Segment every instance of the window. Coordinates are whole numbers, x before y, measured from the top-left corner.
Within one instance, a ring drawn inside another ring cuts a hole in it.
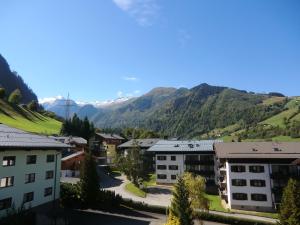
[[[249,166],[249,171],[253,173],[263,173],[264,171],[264,166]]]
[[[44,197],[52,195],[53,188],[51,187],[47,187],[49,188],[45,188],[44,191]]]
[[[28,155],[27,158],[26,162],[27,160],[27,164],[36,164],[36,155]]]
[[[157,174],[157,178],[160,179],[167,179],[167,175],[165,174]]]
[[[51,169],[51,171],[46,171],[46,179],[52,179],[54,177],[54,173]]]
[[[171,161],[176,161],[176,156],[171,156]]]
[[[232,179],[232,186],[246,186],[247,184],[246,180],[244,179]]]
[[[35,182],[35,173],[31,173],[29,174],[25,174],[25,183],[31,183]]]
[[[12,176],[10,177],[5,177],[0,179],[0,188],[2,188],[9,187],[14,185],[14,177]]]
[[[2,210],[10,208],[12,204],[12,198],[4,198],[6,199],[1,199],[0,202],[0,210]]]
[[[169,165],[169,170],[178,170],[178,166],[176,165]]]
[[[177,176],[175,175],[171,175],[171,180],[176,180],[177,178]]]
[[[14,166],[15,164],[16,157],[14,156],[4,156],[3,159],[2,166]]]
[[[167,169],[166,165],[157,165],[157,169],[160,170],[166,170]]]
[[[54,155],[53,154],[51,155],[47,155],[47,163],[52,162],[54,162]]]
[[[246,193],[233,193],[232,196],[233,199],[236,200],[247,200],[248,198]]]
[[[250,180],[250,185],[254,187],[265,187],[266,185],[266,184],[265,180]]]
[[[23,203],[25,203],[33,201],[34,197],[34,192],[28,192],[30,193],[25,193],[23,199]]]
[[[245,166],[237,165],[235,166],[231,166],[231,172],[236,172],[240,173],[241,172],[245,172]]]
[[[166,160],[166,156],[157,156],[157,160],[162,160],[160,161]]]
[[[267,195],[263,194],[251,194],[251,200],[256,201],[267,201]]]

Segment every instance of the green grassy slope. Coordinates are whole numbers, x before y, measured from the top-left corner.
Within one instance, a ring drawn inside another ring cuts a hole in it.
[[[54,119],[44,116],[36,112],[31,111],[22,107],[13,107],[4,101],[0,100],[0,123],[6,124],[6,125],[27,131],[37,133],[50,135],[53,134],[58,134],[60,130],[62,123]]]

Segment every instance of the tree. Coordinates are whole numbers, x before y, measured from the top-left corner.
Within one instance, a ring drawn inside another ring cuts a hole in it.
[[[33,100],[27,105],[27,106],[29,110],[33,111],[37,111],[39,106],[37,101]]]
[[[4,99],[5,95],[6,97],[6,92],[4,88],[0,88],[0,99]]]
[[[80,177],[80,184],[81,196],[83,204],[86,207],[94,207],[97,203],[97,197],[99,193],[99,180],[96,168],[96,164],[90,152],[86,152],[84,160],[81,170]]]
[[[206,198],[205,193],[206,184],[205,183],[205,178],[202,177],[197,175],[196,176],[191,173],[185,173],[183,177],[184,181],[189,193],[189,195],[191,199],[191,205],[193,209],[198,209],[209,210],[209,200]]]
[[[15,105],[19,104],[22,98],[22,95],[20,90],[18,89],[17,89],[13,91],[10,95],[8,99],[8,102]]]
[[[300,180],[290,179],[285,189],[284,190],[280,207],[279,217],[280,223],[282,225],[300,225]]]
[[[171,204],[170,213],[177,218],[178,218],[179,222],[180,225],[193,225],[193,215],[192,217],[193,212],[191,206],[190,198],[188,189],[187,188],[183,178],[179,177],[176,184],[175,185],[173,193],[173,198]]]

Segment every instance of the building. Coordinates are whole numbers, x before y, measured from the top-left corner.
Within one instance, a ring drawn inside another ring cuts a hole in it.
[[[80,152],[76,152],[61,159],[61,177],[79,177],[80,175],[80,169],[81,165],[84,160],[85,152],[83,151],[78,151]]]
[[[147,151],[148,149],[157,143],[157,142],[162,139],[154,138],[151,138],[147,139],[133,139],[126,142],[118,146],[118,149],[121,154],[126,155],[129,153],[127,152],[136,147],[138,147],[141,151],[141,152],[145,157],[145,159],[149,161],[149,167],[150,165],[149,171],[154,171],[155,169],[155,153],[153,152]]]
[[[107,164],[113,164],[115,158],[117,153],[117,147],[125,141],[126,140],[122,137],[116,134],[96,133],[94,138],[91,139],[92,149],[94,154],[97,158],[98,164],[106,165]]]
[[[192,172],[200,175],[206,178],[207,182],[207,185],[215,185],[216,181],[215,174],[215,159],[213,147],[214,142],[220,142],[215,140],[195,141],[175,141],[161,140],[154,145],[148,149],[148,152],[155,152],[155,157],[156,171],[157,183],[164,184],[169,184],[176,183],[177,177],[178,175],[182,175],[185,172]]]
[[[218,164],[219,190],[224,204],[231,209],[236,209],[262,211],[274,211],[281,201],[282,191],[290,177],[299,177],[299,166],[295,164],[300,157],[300,143],[287,142],[283,143],[273,142],[235,142],[233,143],[217,143],[214,145]]]
[[[0,161],[1,165],[0,174],[0,217],[6,216],[7,213],[13,206],[17,209],[23,205],[25,208],[34,207],[53,201],[59,198],[60,190],[60,177],[61,155],[61,151],[69,146],[67,145],[56,141],[50,138],[33,134],[26,132],[0,124]]]
[[[82,151],[86,151],[88,147],[88,143],[87,140],[81,137],[65,136],[51,136],[51,138],[62,143],[66,144],[70,146],[69,148],[62,152],[62,157],[65,157],[74,153]]]

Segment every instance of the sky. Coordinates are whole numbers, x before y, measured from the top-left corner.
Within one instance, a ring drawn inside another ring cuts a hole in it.
[[[101,101],[121,97],[142,95],[155,87],[191,87],[204,83],[221,86],[226,86],[249,91],[262,92],[278,91],[290,96],[300,95],[300,0],[148,0],[11,0],[1,0],[0,5],[0,52],[7,60],[12,70],[16,70],[41,99],[60,95],[65,97],[69,92],[71,98],[80,101]]]

